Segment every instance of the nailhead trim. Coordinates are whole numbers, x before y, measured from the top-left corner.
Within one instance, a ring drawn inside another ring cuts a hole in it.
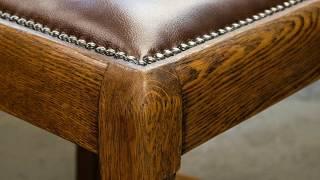
[[[77,38],[76,36],[66,34],[57,30],[52,30],[48,27],[40,23],[37,23],[32,20],[28,20],[22,17],[19,17],[0,10],[0,18],[9,21],[13,22],[17,24],[53,37],[69,43],[71,43],[89,50],[94,50],[98,53],[104,55],[109,56],[139,65],[144,66],[148,65],[153,63],[175,55],[194,47],[198,45],[206,42],[243,27],[267,17],[276,13],[284,10],[302,2],[308,0],[289,0],[281,4],[267,9],[263,12],[256,14],[251,17],[244,19],[225,27],[215,31],[205,34],[187,42],[182,43],[177,46],[170,49],[167,49],[162,52],[158,52],[151,56],[146,56],[141,59],[128,55],[124,52],[113,49],[100,46],[93,42],[86,42],[86,40]]]

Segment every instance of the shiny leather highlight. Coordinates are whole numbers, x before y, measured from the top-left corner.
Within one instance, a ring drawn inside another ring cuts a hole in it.
[[[56,29],[60,31],[86,40],[95,42],[99,45],[118,49],[136,57],[140,57],[170,48],[211,31],[216,30],[237,21],[253,15],[278,4],[285,2],[285,0],[173,0],[90,0],[0,0],[0,10],[7,11],[11,13],[46,25],[52,29]]]

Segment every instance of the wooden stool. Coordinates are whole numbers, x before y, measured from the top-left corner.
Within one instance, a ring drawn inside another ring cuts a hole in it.
[[[99,168],[101,180],[119,179],[142,180],[173,179],[180,166],[181,156],[194,148],[317,80],[320,76],[320,0],[238,0],[220,1],[216,0],[190,1],[179,0],[173,1],[128,1],[106,0],[93,1],[83,0],[75,1],[59,0],[0,0],[0,109],[68,140],[92,153],[96,153],[100,164],[96,164],[95,155],[80,155],[79,160],[92,164],[91,169],[79,164],[79,179],[94,179]],[[88,170],[88,174],[80,174]]]

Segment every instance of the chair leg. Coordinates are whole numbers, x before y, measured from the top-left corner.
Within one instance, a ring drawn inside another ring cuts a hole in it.
[[[77,162],[76,164],[77,172],[76,170],[77,175],[76,176],[76,180],[99,180],[99,172],[98,161],[98,157],[97,155],[82,148],[78,146],[77,147],[76,157]],[[176,178],[176,174],[173,174],[171,178],[170,176],[168,179],[165,180],[173,180]],[[181,176],[177,175],[177,180],[187,180],[187,177],[186,179]]]
[[[77,163],[76,165],[77,171],[76,179],[79,180],[99,180],[98,175],[99,175],[98,164],[98,157],[97,155],[82,148],[78,146],[77,149],[76,155],[77,159]]]
[[[177,78],[173,69],[163,69],[154,71],[143,72],[125,69],[117,65],[109,65],[102,84],[99,106],[99,122],[98,120],[99,134],[98,140],[99,146],[99,165],[101,180],[160,180],[175,179],[174,174],[179,170],[182,150],[182,98],[180,88],[180,82]]]

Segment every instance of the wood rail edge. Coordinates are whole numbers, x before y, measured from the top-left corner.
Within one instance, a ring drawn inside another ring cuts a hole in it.
[[[187,152],[249,118],[319,79],[320,75],[320,0],[309,0],[293,8],[278,14],[241,30],[233,32],[217,41],[195,50],[191,53],[175,62],[176,70],[182,86],[184,112],[183,127],[183,153]]]

